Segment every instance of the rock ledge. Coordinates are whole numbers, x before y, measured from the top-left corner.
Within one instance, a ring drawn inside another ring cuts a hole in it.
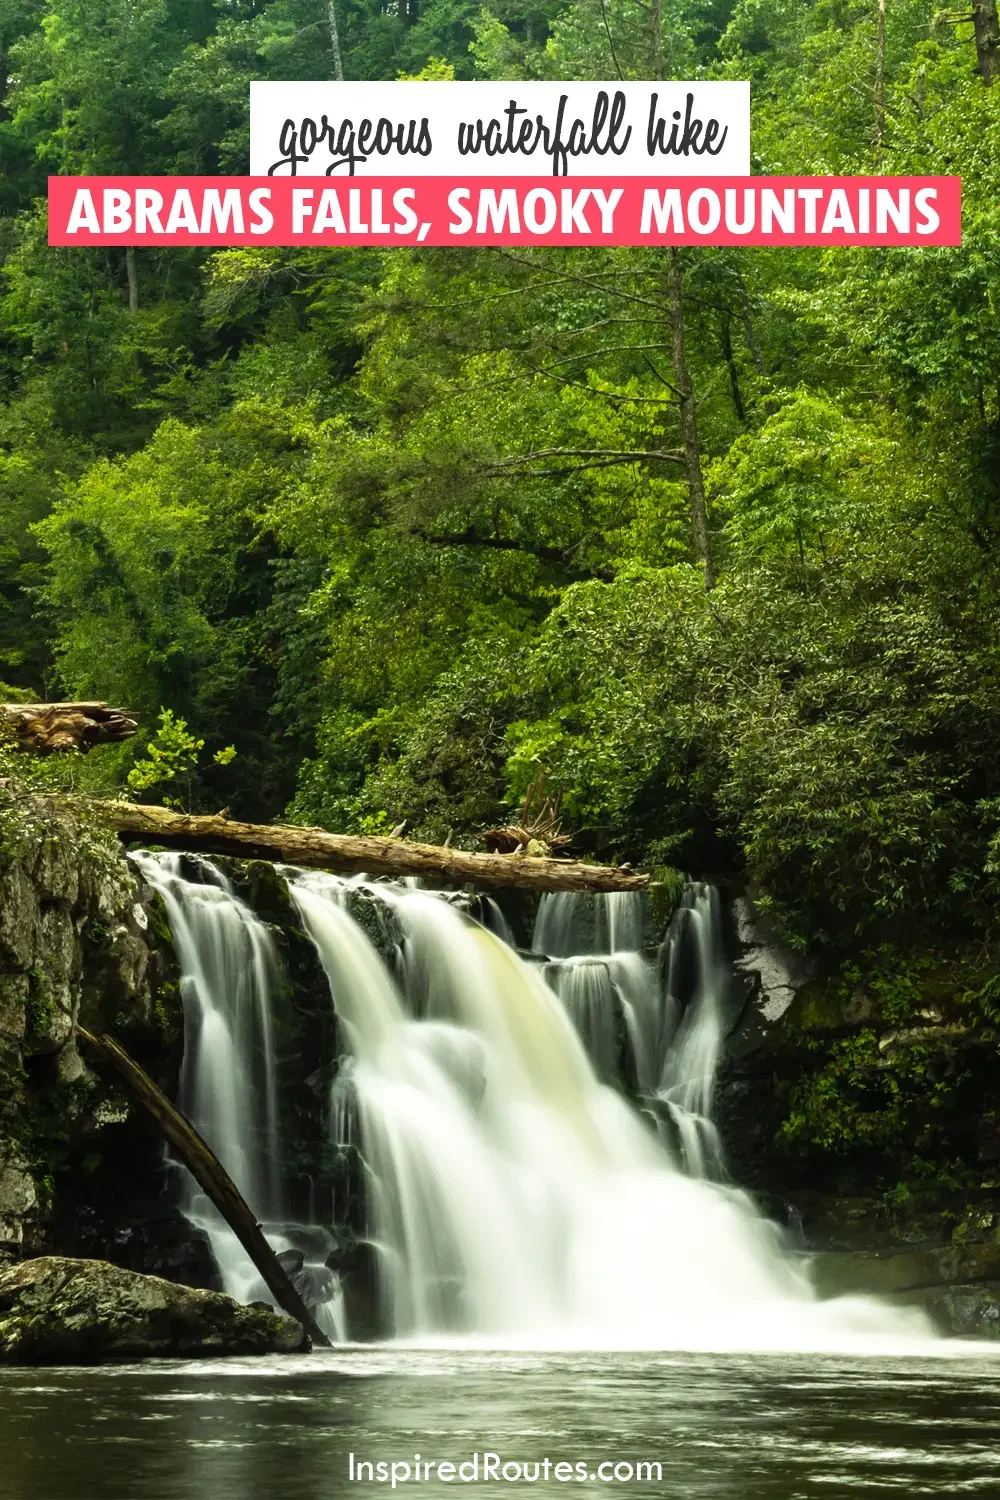
[[[299,1323],[262,1304],[244,1306],[227,1296],[128,1271],[102,1261],[42,1256],[0,1271],[0,1364],[68,1364],[151,1357],[184,1357],[292,1353],[307,1350],[310,1344]]]

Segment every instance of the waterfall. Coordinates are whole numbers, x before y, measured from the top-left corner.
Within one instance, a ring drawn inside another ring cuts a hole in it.
[[[543,972],[572,1019],[599,1079],[641,1096],[666,1141],[678,1151],[685,1170],[694,1176],[722,1175],[722,1152],[711,1118],[714,1088],[723,1035],[725,998],[733,982],[726,954],[722,902],[715,887],[691,883],[683,893],[657,957],[642,951],[648,928],[645,898],[637,892],[590,896],[563,893],[542,897],[533,940],[534,951],[550,956]]]
[[[418,1341],[470,1339],[496,1346],[614,1348],[848,1348],[930,1333],[923,1315],[862,1298],[817,1301],[804,1259],[788,1253],[781,1229],[760,1217],[746,1194],[705,1176],[714,1150],[710,1106],[722,1034],[726,971],[718,894],[703,885],[689,889],[657,958],[640,951],[649,920],[643,898],[546,898],[539,913],[533,948],[549,962],[530,963],[450,901],[410,886],[363,883],[314,872],[286,871],[294,898],[321,957],[354,1054],[350,1077],[369,1185],[371,1251],[383,1333]],[[385,965],[347,909],[348,895],[361,889],[391,910],[398,932],[395,956]],[[675,1128],[657,1132],[624,1095],[619,1059],[624,1055]]]
[[[267,1237],[329,1334],[343,1338],[344,1330],[336,1283],[323,1264],[332,1242],[319,1225],[288,1224],[284,1190],[275,1034],[275,1001],[280,981],[278,960],[268,930],[236,896],[228,879],[210,860],[187,855],[141,853],[132,856],[147,882],[157,890],[165,905],[179,965],[185,1032],[178,1104],[218,1156],[267,1233]],[[182,1209],[191,1222],[206,1232],[224,1289],[240,1301],[273,1301],[259,1274],[224,1220],[185,1169],[183,1173]]]
[[[166,903],[182,970],[187,1028],[181,1102],[237,1180],[325,1326],[335,1335],[549,1348],[830,1349],[897,1347],[901,1336],[929,1334],[923,1315],[863,1298],[817,1301],[804,1257],[789,1252],[780,1229],[757,1214],[749,1197],[724,1180],[710,1114],[729,986],[719,895],[707,886],[690,886],[657,953],[654,949],[644,897],[545,897],[538,912],[532,961],[518,955],[500,911],[485,901],[431,894],[412,883],[392,884],[291,869],[281,871],[321,964],[346,1051],[322,1104],[331,1152],[361,1151],[366,1222],[346,1227],[318,1206],[303,1223],[290,1223],[280,1026],[281,970],[270,936],[212,863],[148,854],[139,863]],[[186,1212],[207,1230],[227,1290],[245,1300],[266,1295],[229,1231],[190,1185]]]
[[[209,861],[174,854],[133,856],[146,880],[161,894],[181,968],[180,984],[185,1024],[185,1046],[180,1085],[180,1105],[218,1155],[224,1152],[226,1168],[258,1216],[277,1216],[281,1197],[272,1001],[277,975],[276,957],[267,931],[235,896],[226,877]]]

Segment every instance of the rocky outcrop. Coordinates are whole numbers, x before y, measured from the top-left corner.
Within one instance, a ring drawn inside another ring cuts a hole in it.
[[[878,1294],[894,1304],[919,1307],[928,1313],[940,1332],[953,1337],[973,1337],[1000,1340],[1000,1243],[989,1242],[965,1244],[955,1243],[894,1252],[890,1250],[825,1253],[814,1260],[814,1281],[822,1295],[833,1296],[862,1292]]]
[[[0,1261],[56,1250],[101,1256],[203,1282],[215,1274],[204,1246],[177,1213],[173,1177],[160,1143],[113,1084],[89,1070],[76,1042],[78,1020],[94,1031],[112,1030],[169,1091],[174,1089],[182,1050],[182,1014],[175,959],[159,899],[141,880],[116,839],[41,799],[0,792]]]
[[[0,1364],[66,1364],[155,1357],[182,1357],[295,1353],[310,1346],[300,1325],[263,1304],[244,1306],[220,1293],[183,1287],[156,1277],[140,1275],[105,1262],[54,1257],[29,1260],[0,1274]]]
[[[760,1026],[765,1027],[776,1024],[789,1008],[799,991],[815,977],[816,966],[809,955],[791,949],[781,941],[770,918],[759,910],[752,891],[737,896],[733,904],[733,915],[737,941],[736,967],[754,980],[754,1003]]]
[[[0,1028],[9,1056],[15,1048],[23,1059],[48,1058],[61,1083],[73,1083],[85,1071],[75,1044],[74,1025],[84,1003],[106,1014],[115,1004],[126,1013],[127,1024],[153,1025],[158,989],[152,973],[153,950],[148,939],[149,920],[137,881],[115,844],[72,819],[38,811],[23,826],[19,841],[0,850]]]

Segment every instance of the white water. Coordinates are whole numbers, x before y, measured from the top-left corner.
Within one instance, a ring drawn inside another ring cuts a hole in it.
[[[398,1339],[526,1348],[927,1351],[932,1331],[921,1314],[862,1298],[817,1301],[804,1259],[787,1252],[781,1229],[758,1216],[746,1194],[704,1175],[718,1170],[710,1104],[722,1033],[723,960],[717,895],[694,887],[656,962],[642,954],[643,908],[639,899],[592,900],[589,915],[561,897],[542,903],[534,947],[560,960],[555,966],[522,961],[506,941],[465,917],[454,903],[409,886],[364,886],[365,894],[388,903],[403,940],[391,974],[343,903],[356,881],[289,869],[290,889],[319,954],[352,1057],[329,1101],[329,1129],[336,1142],[357,1128],[367,1169],[369,1210],[385,1324]],[[184,1101],[223,1159],[265,1203],[276,1158],[266,1156],[277,1126],[273,1078],[259,1088],[249,1059],[270,1058],[266,994],[273,985],[273,954],[260,952],[267,933],[220,883],[221,897],[182,880],[168,856],[143,866],[166,898],[184,969],[189,1041],[184,1073]],[[619,1072],[624,1039],[641,1087],[674,1123],[658,1133],[623,1096]],[[252,1280],[223,1227],[200,1211],[230,1291],[246,1297]],[[343,1335],[343,1312],[335,1288],[319,1316]],[[575,953],[581,914],[589,921],[589,953]],[[277,1248],[283,1247],[281,1226],[264,1224]]]
[[[163,853],[132,856],[145,877],[163,898],[181,971],[180,985],[184,1011],[185,1043],[178,1104],[215,1151],[267,1232],[271,1247],[292,1257],[291,1271],[300,1266],[301,1289],[310,1301],[309,1284],[328,1292],[317,1309],[319,1322],[332,1337],[343,1338],[344,1329],[336,1282],[322,1263],[333,1242],[320,1226],[287,1225],[283,1195],[275,1045],[274,1003],[279,983],[279,965],[268,930],[235,895],[227,878],[209,860],[195,860],[201,880],[187,878],[184,856]],[[225,1291],[241,1301],[273,1300],[238,1240],[186,1170],[181,1207],[188,1218],[207,1234]]]
[[[601,980],[572,1018],[540,971],[448,903],[420,890],[381,885],[366,889],[391,905],[403,933],[402,963],[392,979],[341,904],[351,883],[311,872],[286,872],[351,1037],[363,1152],[370,1171],[372,1228],[379,1252],[386,1318],[396,1337],[422,1343],[460,1339],[493,1345],[542,1348],[830,1349],[881,1350],[926,1342],[932,1333],[923,1315],[861,1297],[820,1303],[813,1294],[805,1261],[786,1252],[781,1231],[756,1213],[745,1193],[692,1174],[705,1164],[708,1109],[721,1037],[718,897],[704,887],[695,890],[672,947],[688,942],[695,977],[685,996],[679,977],[680,958],[668,942],[663,963],[676,982],[660,1002],[655,967],[636,952],[615,952],[616,942],[641,940],[642,910],[614,898],[597,912],[596,933],[612,949],[603,967],[626,1009],[648,1073],[661,1046],[658,1094],[678,1111],[681,1151],[672,1151],[617,1091],[599,1082],[574,1024],[594,1029],[599,1050],[609,1040],[600,1013]],[[572,905],[558,898],[540,911],[535,948],[550,940],[571,965]]]

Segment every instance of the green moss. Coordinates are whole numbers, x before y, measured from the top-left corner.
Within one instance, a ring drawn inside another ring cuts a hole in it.
[[[787,1013],[787,1024],[804,1032],[833,1032],[841,1029],[848,1023],[845,1018],[848,996],[841,982],[822,982],[818,981],[806,985],[798,992]]]
[[[299,925],[298,914],[290,898],[286,881],[278,872],[274,865],[264,861],[254,860],[242,867],[242,879],[234,882],[238,892],[262,921],[274,926]]]
[[[651,911],[657,932],[664,931],[673,915],[688,877],[682,872],[671,866],[659,865],[652,868],[648,890]]]
[[[143,903],[149,924],[150,931],[159,944],[173,948],[173,940],[165,904],[159,892],[153,890],[148,899]]]
[[[157,987],[153,1008],[153,1018],[156,1029],[162,1041],[171,1047],[183,1038],[183,1015],[179,985],[162,982]]]
[[[51,982],[46,974],[35,967],[29,973],[29,990],[25,1013],[26,1017],[26,1041],[29,1043],[46,1037],[57,1014],[58,1008],[53,996]]]

